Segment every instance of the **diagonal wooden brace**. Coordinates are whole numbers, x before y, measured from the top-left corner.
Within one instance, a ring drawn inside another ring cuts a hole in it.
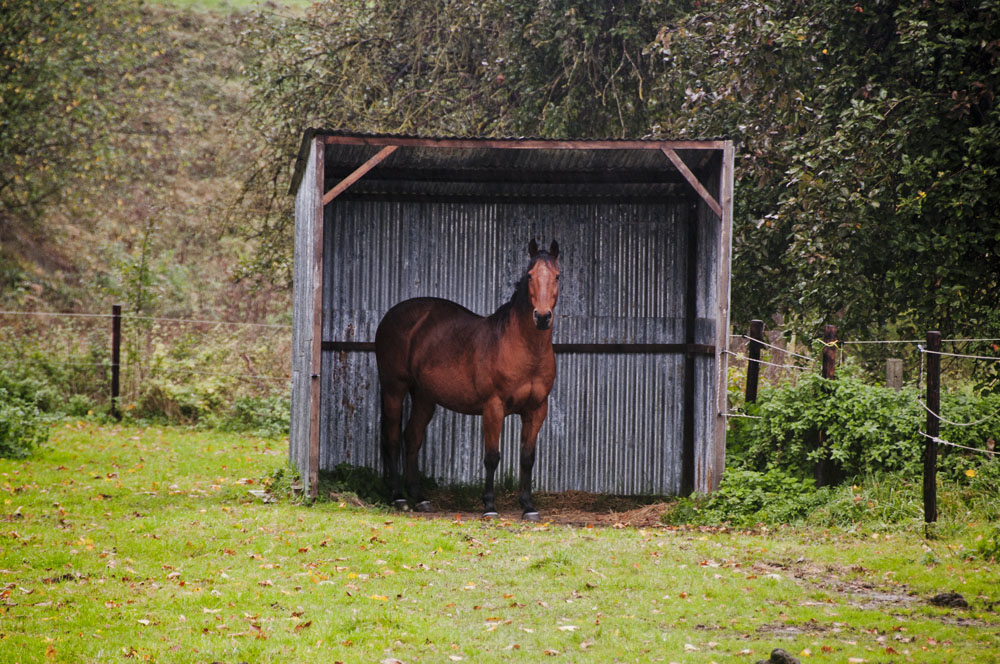
[[[723,215],[721,206],[718,202],[708,191],[687,165],[672,148],[663,147],[661,149],[687,181],[697,192],[703,199],[708,206],[721,218]]]
[[[334,199],[359,180],[373,168],[396,150],[399,147],[395,145],[388,145],[383,148],[376,154],[344,179],[325,194],[322,199],[322,204],[324,206]]]

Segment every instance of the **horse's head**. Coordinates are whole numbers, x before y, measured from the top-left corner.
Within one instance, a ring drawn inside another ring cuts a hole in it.
[[[560,270],[558,260],[559,249],[557,241],[552,240],[548,251],[540,250],[536,242],[533,238],[529,244],[529,254],[531,258],[527,273],[528,291],[533,311],[533,317],[536,327],[540,330],[546,330],[551,328],[553,323],[553,312],[558,299]]]

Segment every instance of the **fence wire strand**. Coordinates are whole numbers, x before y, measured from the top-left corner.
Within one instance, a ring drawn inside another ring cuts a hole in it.
[[[811,370],[811,367],[807,367],[795,365],[780,364],[757,359],[749,358],[741,354],[731,352],[725,349],[724,353],[740,360],[744,360],[748,362],[754,362],[759,364],[781,368],[804,370]]]
[[[799,354],[794,352],[769,343],[749,336],[749,335],[744,334],[739,336],[748,341],[752,341],[764,346],[810,362],[816,362],[815,358]]]
[[[918,346],[919,351],[922,353],[935,354],[940,356],[944,356],[978,360],[989,361],[1000,361],[1000,357],[994,356],[985,356],[961,354],[930,350],[929,349]]]
[[[953,447],[980,453],[990,456],[996,456],[998,452],[980,448],[976,448],[950,442],[937,436],[933,436],[922,431],[918,431],[921,435],[940,444]]]
[[[962,423],[954,422],[945,418],[939,414],[931,410],[924,402],[917,398],[916,401],[930,414],[940,421],[953,426],[966,427],[976,426],[992,419],[1000,415],[1000,410],[997,411],[979,420],[972,422]]]

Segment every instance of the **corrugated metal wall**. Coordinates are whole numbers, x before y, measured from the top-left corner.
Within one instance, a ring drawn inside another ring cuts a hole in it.
[[[631,204],[555,204],[408,202],[339,199],[325,208],[324,341],[372,341],[381,316],[396,302],[415,296],[443,296],[486,316],[508,300],[528,261],[527,242],[534,236],[546,246],[552,238],[559,240],[562,277],[554,336],[555,343],[685,343],[688,223],[697,223],[698,302],[695,343],[714,344],[718,219],[712,213],[693,215],[691,202]],[[539,490],[580,490],[618,494],[673,493],[680,492],[683,424],[684,356],[680,354],[632,355],[557,354],[557,380],[551,394],[549,415],[539,435],[534,487]],[[343,462],[380,469],[378,380],[373,352],[323,352],[320,469],[328,470]],[[483,478],[481,419],[437,409],[421,458],[421,470],[443,482],[480,482]],[[709,463],[715,412],[715,358],[696,357],[695,414],[696,465]],[[498,477],[517,473],[520,421],[515,415],[506,419],[501,445],[503,457]]]

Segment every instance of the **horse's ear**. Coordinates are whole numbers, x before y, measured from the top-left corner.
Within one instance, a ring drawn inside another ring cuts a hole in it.
[[[536,241],[533,237],[529,243],[529,256],[532,258],[536,257],[538,253],[538,246]]]
[[[554,240],[550,243],[549,254],[554,258],[558,258],[559,252],[559,244]]]

